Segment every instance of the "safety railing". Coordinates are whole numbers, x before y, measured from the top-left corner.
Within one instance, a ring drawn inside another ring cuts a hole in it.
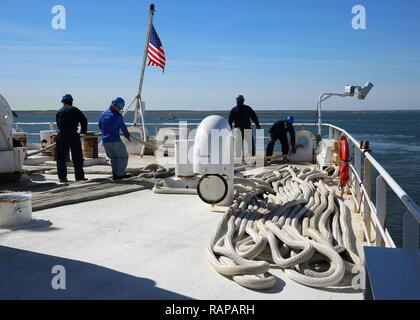
[[[414,201],[389,174],[368,151],[360,148],[360,143],[355,138],[342,128],[329,124],[322,124],[329,129],[329,138],[337,140],[343,134],[347,136],[349,143],[353,148],[353,159],[350,164],[351,172],[351,181],[350,186],[355,199],[355,210],[363,215],[364,231],[366,240],[370,245],[383,246],[395,248],[396,246],[386,227],[387,216],[388,212],[387,203],[387,194],[388,190],[392,190],[406,209],[403,222],[403,244],[404,248],[418,248],[420,213],[420,209]],[[373,169],[377,171],[375,203],[372,200],[372,179]]]
[[[13,124],[16,130],[22,129],[20,127],[33,126],[43,126],[49,130],[56,130],[56,122],[16,122]],[[175,127],[179,126],[179,122],[155,122],[151,123],[147,123],[144,125],[148,128],[154,127],[156,133],[163,127]],[[197,122],[185,121],[185,125],[189,128],[193,127],[197,127],[201,123]],[[296,123],[295,126],[310,126],[312,127],[316,125],[313,123]],[[271,127],[274,123],[260,123],[261,127]],[[27,133],[28,136],[40,136],[40,132]],[[96,126],[99,124],[96,122],[88,122],[88,126]],[[125,123],[129,127],[133,127],[133,123]],[[138,127],[141,128],[141,126]]]
[[[387,205],[387,191],[390,190],[394,192],[397,197],[404,206],[406,210],[403,221],[403,244],[405,248],[418,248],[420,213],[420,209],[414,201],[398,184],[370,153],[360,148],[360,143],[350,134],[345,130],[331,124],[322,124],[323,127],[329,129],[328,138],[338,140],[342,134],[345,134],[353,151],[353,158],[350,164],[350,187],[353,198],[354,196],[355,211],[363,215],[363,225],[366,242],[370,245],[383,246],[395,248],[396,246],[386,226],[388,210]],[[13,124],[18,128],[20,126],[47,126],[54,131],[55,122],[18,122]],[[173,127],[179,124],[175,122],[158,122],[156,123],[146,123],[146,127],[154,127],[156,133],[163,127]],[[375,203],[372,200],[372,180],[373,170],[377,171]],[[296,123],[295,126],[308,127],[315,127],[316,123]],[[187,127],[197,127],[199,122],[186,122]],[[269,127],[273,123],[261,123],[261,127]],[[89,125],[97,125],[97,122],[90,122]],[[39,133],[29,133],[29,135],[39,135]],[[127,123],[128,127],[133,125]]]
[[[13,124],[16,131],[23,128],[21,127],[32,126],[44,126],[46,130],[56,130],[56,122],[16,122]],[[155,122],[153,123],[146,123],[146,128],[154,128],[156,133],[163,127],[175,127],[179,125],[178,122]],[[189,127],[199,126],[199,122],[187,122],[186,125]],[[98,122],[88,122],[89,127],[93,126],[96,127],[98,126]],[[32,133],[27,133],[28,136],[40,136],[40,132]],[[125,123],[129,127],[133,127],[133,123]],[[140,128],[142,126],[137,126]]]

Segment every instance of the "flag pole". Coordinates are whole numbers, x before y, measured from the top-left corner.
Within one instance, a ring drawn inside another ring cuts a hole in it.
[[[147,59],[148,47],[150,40],[150,34],[152,26],[155,10],[155,5],[151,3],[149,11],[149,17],[146,37],[146,41],[145,46],[140,79],[138,89],[138,93],[135,99],[136,101],[136,105],[134,117],[134,121],[133,125],[136,126],[140,115],[143,129],[143,139],[146,143],[146,131],[145,127],[144,116],[142,108],[142,98],[141,96],[143,84],[145,70]],[[145,149],[143,145],[141,154],[143,157]]]

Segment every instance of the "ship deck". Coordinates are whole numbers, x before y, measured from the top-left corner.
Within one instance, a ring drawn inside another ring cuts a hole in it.
[[[278,279],[275,288],[267,291],[255,291],[243,288],[215,272],[206,261],[206,249],[223,213],[211,211],[197,196],[185,195],[158,195],[147,189],[140,191],[109,198],[35,212],[33,222],[28,225],[12,229],[0,229],[0,299],[208,299],[240,300],[275,299],[279,300],[304,299],[314,300],[323,299],[363,299],[363,293],[351,287],[352,275],[347,276],[338,287],[316,289],[303,286],[288,279],[281,269],[270,270]],[[66,290],[54,290],[51,284],[54,277],[53,266],[64,266],[66,274]],[[56,177],[45,175],[46,181],[53,181]],[[131,160],[130,166],[139,165]],[[89,179],[98,176],[87,175]]]

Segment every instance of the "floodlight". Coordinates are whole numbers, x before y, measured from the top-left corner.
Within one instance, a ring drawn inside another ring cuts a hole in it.
[[[358,99],[360,100],[364,100],[367,96],[371,90],[374,86],[371,82],[367,82],[362,88],[360,86],[358,89]]]
[[[345,86],[344,93],[323,93],[320,97],[317,105],[317,109],[318,117],[317,115],[318,129],[318,140],[322,139],[321,136],[322,127],[321,116],[321,108],[322,102],[323,102],[333,96],[348,97],[357,95],[358,99],[360,100],[364,100],[367,96],[374,86],[371,82],[367,82],[363,87],[349,85]]]

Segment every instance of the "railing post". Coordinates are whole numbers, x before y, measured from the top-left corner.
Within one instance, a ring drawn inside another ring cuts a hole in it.
[[[418,248],[419,240],[419,225],[413,214],[411,212],[407,211],[404,216],[403,223],[403,243],[404,249],[416,249]]]
[[[359,177],[362,177],[361,172],[361,152],[358,146],[354,146],[354,167],[356,172]],[[361,203],[361,197],[360,186],[356,178],[354,180],[354,188],[356,200],[355,209],[354,211],[360,213],[361,211],[361,207],[360,209]]]
[[[382,247],[384,242],[384,239],[377,239],[380,234],[379,228],[382,227],[383,230],[385,230],[386,217],[387,213],[387,189],[386,191],[387,186],[386,182],[383,178],[382,176],[378,176],[376,183],[376,203],[377,217],[380,224],[380,226],[376,226],[376,246],[378,247]]]
[[[372,242],[372,239],[375,239],[375,236],[374,231],[372,227],[371,214],[371,210],[368,202],[369,202],[371,198],[372,188],[372,181],[371,183],[372,175],[372,166],[368,159],[366,157],[364,160],[364,165],[363,184],[365,188],[367,194],[368,195],[364,197],[363,212],[363,218],[364,222],[367,232],[368,236],[370,237],[369,242]]]
[[[333,139],[333,128],[331,127],[329,127],[329,139]]]

